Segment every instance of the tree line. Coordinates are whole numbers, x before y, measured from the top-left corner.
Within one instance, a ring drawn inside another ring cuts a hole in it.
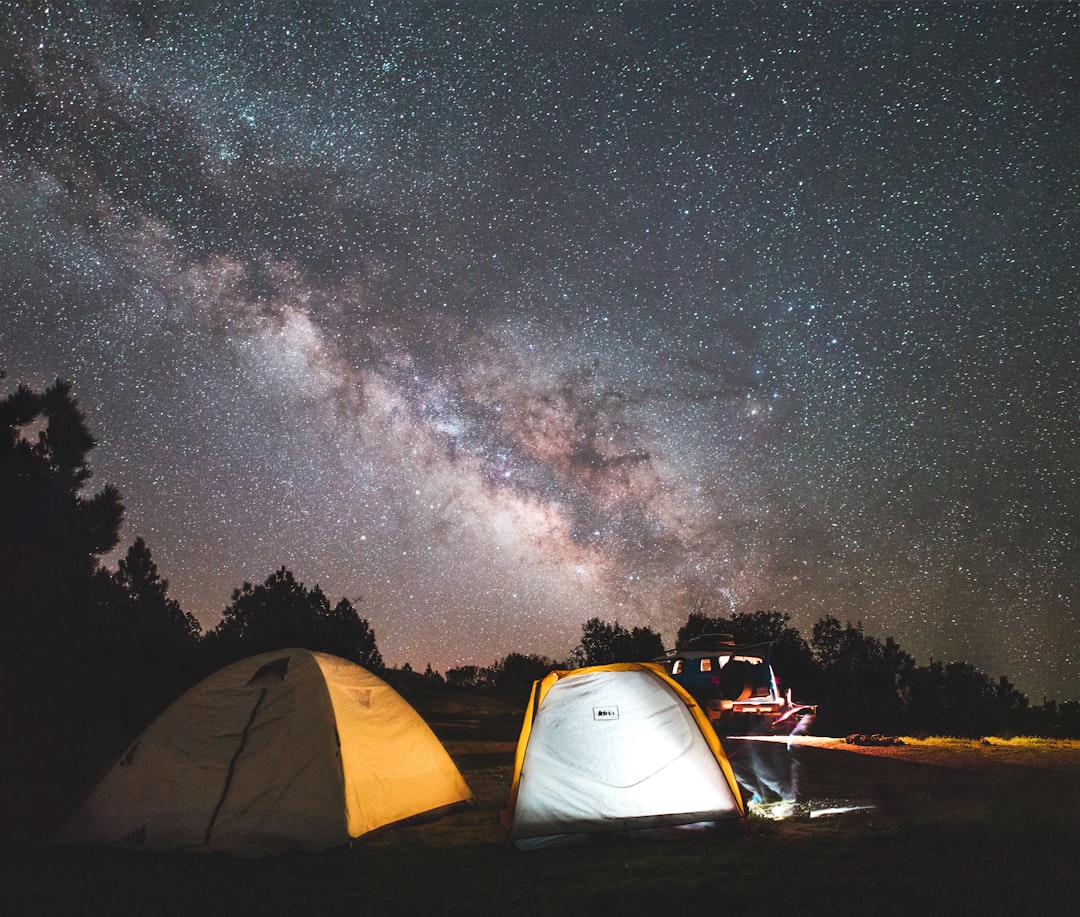
[[[1080,703],[1048,701],[1038,708],[1004,676],[994,679],[968,663],[932,661],[922,667],[890,637],[880,640],[865,633],[862,623],[842,623],[831,615],[816,622],[808,641],[790,622],[790,616],[773,610],[711,615],[701,602],[676,634],[676,649],[704,634],[728,634],[739,645],[770,644],[770,659],[783,692],[791,688],[794,701],[819,706],[813,730],[821,734],[879,733],[968,737],[1027,735],[1080,738]],[[593,617],[582,626],[582,640],[563,663],[544,656],[513,653],[489,667],[465,666],[448,670],[446,680],[449,684],[472,687],[526,687],[553,669],[655,659],[665,654],[661,636],[647,627],[631,629]]]
[[[119,491],[109,484],[92,491],[89,455],[95,444],[69,384],[59,380],[40,392],[21,385],[0,400],[0,726],[14,744],[28,747],[61,734],[77,742],[90,732],[129,737],[187,688],[215,670],[244,657],[292,645],[345,657],[377,672],[385,669],[372,627],[348,598],[332,603],[319,587],[308,588],[283,566],[261,582],[235,588],[218,624],[207,631],[170,596],[146,542],[137,537],[112,571],[101,560],[118,545],[124,510]],[[1026,734],[1080,737],[1080,704],[1047,702],[1036,708],[1003,677],[995,680],[965,662],[919,665],[889,637],[882,641],[864,633],[862,626],[827,617],[816,623],[807,641],[785,615],[774,611],[718,615],[699,602],[677,634],[676,646],[702,633],[730,633],[738,643],[772,643],[772,666],[798,701],[819,704],[818,729],[821,733],[876,732],[959,735]],[[457,690],[524,689],[553,669],[653,659],[665,653],[661,636],[653,630],[593,618],[583,623],[581,640],[564,661],[516,651],[488,666],[459,666],[440,674],[428,667],[421,677]]]
[[[90,733],[123,737],[142,727],[181,692],[220,667],[250,655],[289,646],[302,646],[348,658],[376,671],[384,668],[372,628],[347,598],[332,604],[318,586],[309,589],[282,566],[258,586],[247,582],[234,591],[218,625],[204,633],[196,619],[173,600],[144,539],[136,538],[112,571],[100,559],[118,545],[124,510],[120,493],[110,484],[92,492],[89,454],[95,444],[69,383],[59,380],[41,392],[21,385],[0,401],[0,730],[28,748],[64,736],[76,742]]]

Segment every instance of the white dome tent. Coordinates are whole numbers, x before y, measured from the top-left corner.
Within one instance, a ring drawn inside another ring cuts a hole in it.
[[[518,744],[509,802],[503,817],[511,839],[520,849],[578,843],[606,834],[651,835],[728,827],[740,830],[745,812],[737,783],[714,730],[692,697],[666,674],[661,666],[649,663],[626,663],[555,672],[535,683]]]

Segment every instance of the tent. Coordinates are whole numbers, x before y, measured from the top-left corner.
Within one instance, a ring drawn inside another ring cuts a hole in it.
[[[574,843],[613,833],[653,836],[699,829],[742,828],[745,811],[738,786],[717,736],[693,698],[666,674],[662,666],[651,663],[625,663],[554,672],[534,684],[518,743],[508,807],[502,815],[511,839],[520,849]]]
[[[383,680],[350,661],[303,649],[288,649],[252,657],[227,666],[194,687],[163,712],[125,752],[58,836],[61,842],[102,844],[159,850],[224,851],[241,856],[262,856],[290,850],[316,851],[339,845],[382,826],[421,815],[433,815],[471,800],[470,790],[445,749],[419,714]]]

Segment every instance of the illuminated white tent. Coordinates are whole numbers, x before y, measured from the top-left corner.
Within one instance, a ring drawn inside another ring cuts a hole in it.
[[[336,657],[301,649],[288,649],[252,657],[226,667],[189,690],[150,725],[106,776],[60,834],[59,841],[165,850],[224,851],[243,856],[261,856],[291,850],[316,851],[342,844],[381,826],[446,809],[471,799],[470,790],[443,746],[417,712],[385,682],[358,665]]]
[[[744,809],[738,786],[716,734],[695,701],[655,663],[628,663],[554,672],[535,684],[518,745],[509,803],[503,815],[510,839],[521,849],[581,842],[602,834],[657,835],[694,829],[741,828]]]

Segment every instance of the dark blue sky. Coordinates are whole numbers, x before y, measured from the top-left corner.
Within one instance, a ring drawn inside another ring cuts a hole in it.
[[[920,662],[961,660],[1010,679],[1033,700],[1079,698],[1080,304],[1077,297],[1080,177],[1080,14],[1074,4],[13,3],[1,0],[0,362],[11,384],[70,378],[96,436],[95,481],[119,486],[128,510],[122,545],[144,536],[181,605],[212,627],[234,588],[285,565],[308,585],[359,601],[390,664],[489,664],[512,650],[565,656],[589,616],[654,627],[669,644],[692,608],[785,611],[805,634],[826,614],[894,638]]]

